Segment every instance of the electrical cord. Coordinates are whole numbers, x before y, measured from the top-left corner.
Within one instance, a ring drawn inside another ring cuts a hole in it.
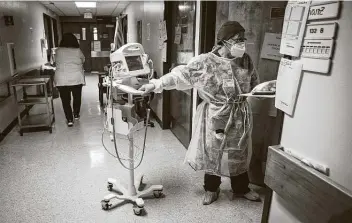
[[[106,120],[104,127],[101,139],[102,144],[104,148],[109,154],[115,158],[117,158],[117,156],[111,153],[107,148],[104,142],[104,136],[106,129],[106,125],[107,121]],[[121,160],[131,161],[130,160],[130,159],[121,158]]]
[[[141,164],[144,157],[145,147],[147,133],[147,129],[148,127],[146,124],[145,128],[144,141],[143,145],[142,154],[141,158],[137,166],[136,166],[132,168],[127,167],[121,160],[125,160],[121,158],[118,151],[116,143],[116,135],[114,118],[113,107],[113,99],[112,94],[113,84],[112,86],[113,80],[113,74],[118,64],[115,64],[109,71],[110,86],[110,90],[108,95],[108,99],[111,103],[111,112],[112,116],[111,119],[111,123],[113,127],[113,137],[114,145],[116,156],[111,153],[107,149],[103,141],[103,136],[105,131],[105,127],[102,136],[102,142],[105,149],[111,155],[116,158],[117,158],[120,163],[124,168],[129,170],[133,170],[139,167]],[[127,136],[129,141],[131,144],[131,140],[133,140],[133,137],[129,138],[131,137],[128,135]],[[149,112],[148,110],[147,117],[147,122],[149,119]],[[127,159],[131,162],[133,161],[131,159]],[[136,157],[135,155],[134,158]]]

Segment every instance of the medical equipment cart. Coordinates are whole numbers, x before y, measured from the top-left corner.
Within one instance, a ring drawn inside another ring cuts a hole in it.
[[[144,92],[137,91],[131,87],[125,86],[114,86],[117,88],[127,93],[128,93],[128,103],[121,109],[128,111],[129,114],[127,118],[128,130],[127,137],[129,141],[129,152],[128,156],[129,164],[127,168],[129,171],[129,179],[127,182],[127,188],[122,184],[119,179],[109,178],[107,187],[109,191],[113,191],[119,193],[117,194],[111,193],[104,197],[104,198],[101,202],[102,208],[107,211],[112,205],[109,200],[115,199],[129,201],[136,204],[133,208],[134,214],[141,215],[144,208],[144,201],[142,198],[153,194],[155,198],[160,198],[162,196],[163,186],[161,185],[152,185],[148,188],[143,190],[139,190],[140,185],[142,184],[143,178],[143,174],[140,174],[135,177],[135,167],[136,169],[134,158],[134,136],[136,132],[144,129],[144,140],[142,149],[144,152],[147,133],[148,124],[144,124],[149,122],[150,112],[149,108],[147,111],[147,117],[145,121],[138,122],[135,118],[134,120],[132,113],[134,105],[133,104],[133,95],[140,95]],[[115,126],[114,129],[114,136],[115,134]]]
[[[119,179],[109,178],[107,187],[109,191],[117,192],[106,195],[101,202],[102,209],[107,210],[113,206],[111,200],[115,199],[119,200],[132,202],[134,205],[133,210],[135,215],[142,215],[144,208],[144,202],[143,198],[152,195],[157,198],[162,197],[163,185],[151,185],[149,188],[140,190],[143,178],[143,173],[135,177],[135,171],[142,162],[144,154],[148,127],[149,125],[150,109],[146,109],[146,111],[139,114],[137,106],[134,106],[138,99],[143,100],[146,95],[143,91],[137,90],[143,82],[149,83],[150,79],[154,73],[153,63],[144,52],[142,45],[135,43],[130,43],[121,47],[110,55],[111,65],[108,75],[102,85],[107,87],[108,96],[106,128],[110,131],[110,138],[113,142],[117,159],[124,168],[129,171],[129,177],[126,188]],[[123,158],[123,154],[120,148],[120,152],[116,142],[117,136],[122,137],[128,141],[128,153],[127,158]],[[143,144],[139,151],[135,143],[135,138],[138,132],[143,133]],[[117,99],[124,96],[122,95],[127,95],[127,103],[121,102]],[[141,155],[139,162],[134,162],[139,153]],[[124,165],[124,161],[128,163]]]
[[[54,106],[52,93],[53,91],[53,82],[52,78],[44,76],[39,77],[23,77],[17,80],[12,84],[14,95],[15,101],[18,106],[17,112],[18,114],[18,118],[19,132],[22,137],[24,130],[30,130],[34,128],[42,128],[52,133],[52,125],[55,120]],[[32,115],[30,116],[28,112],[22,120],[21,116],[21,111],[20,107],[25,106],[26,108],[30,106],[38,105],[40,104],[45,105],[46,109],[46,112],[42,114]],[[40,89],[40,93],[37,95],[28,95],[27,91],[29,87],[33,87],[37,89]],[[18,88],[22,88],[23,92],[23,97],[19,100],[17,93]]]

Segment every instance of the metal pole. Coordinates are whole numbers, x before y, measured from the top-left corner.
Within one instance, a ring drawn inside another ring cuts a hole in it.
[[[129,156],[130,162],[129,166],[130,170],[130,178],[128,187],[129,195],[133,196],[137,194],[136,189],[134,183],[134,149],[133,134],[132,132],[131,137],[129,140]],[[133,104],[133,96],[132,94],[128,94],[128,104]],[[129,122],[129,129],[131,129],[133,124]]]

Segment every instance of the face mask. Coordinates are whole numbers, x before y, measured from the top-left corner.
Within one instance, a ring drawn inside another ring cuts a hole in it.
[[[232,45],[230,51],[232,56],[235,57],[242,57],[244,55],[245,51],[245,43],[243,42],[241,43],[237,43]]]

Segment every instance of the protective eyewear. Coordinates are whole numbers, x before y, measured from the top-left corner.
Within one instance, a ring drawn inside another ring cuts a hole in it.
[[[238,38],[234,39],[231,39],[223,41],[228,44],[233,45],[238,43],[242,43],[246,41],[248,39],[244,38]]]

